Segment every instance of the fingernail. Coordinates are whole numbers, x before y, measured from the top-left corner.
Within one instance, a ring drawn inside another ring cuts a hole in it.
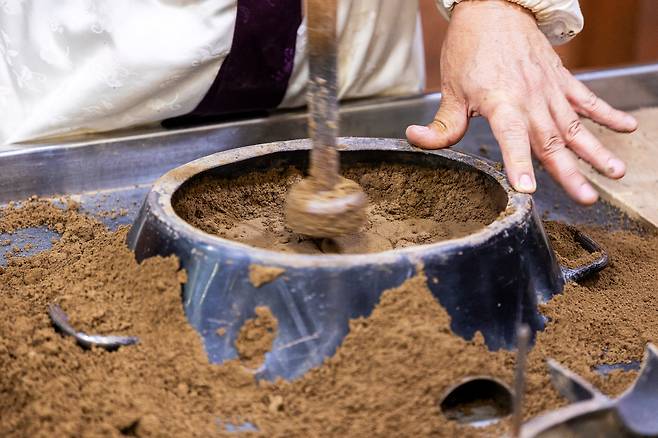
[[[429,128],[425,126],[417,125],[411,125],[410,128],[420,134],[423,134],[430,130],[429,129]]]
[[[589,183],[583,183],[579,189],[579,193],[581,200],[586,201],[590,201],[594,202],[597,198],[598,194]]]
[[[535,183],[532,179],[528,174],[522,174],[519,179],[518,185],[519,191],[526,193],[531,193],[535,191]]]
[[[610,175],[622,174],[624,171],[624,163],[620,160],[616,158],[610,158],[607,163],[607,168],[609,176]]]

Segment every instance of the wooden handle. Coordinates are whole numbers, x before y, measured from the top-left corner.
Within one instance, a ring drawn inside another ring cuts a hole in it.
[[[311,157],[310,173],[322,186],[328,190],[334,187],[338,180],[339,170],[339,159],[336,147],[336,139],[338,132],[337,73],[337,53],[336,30],[337,0],[307,0],[306,7],[309,59],[309,78],[307,99],[309,111],[309,134],[313,142]]]

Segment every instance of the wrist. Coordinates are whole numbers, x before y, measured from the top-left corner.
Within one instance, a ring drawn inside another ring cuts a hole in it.
[[[531,10],[513,1],[507,0],[460,0],[453,5],[452,10],[452,17],[459,12],[456,11],[467,9],[496,10],[514,10],[521,11],[534,18],[534,15]]]
[[[534,16],[530,10],[516,3],[506,0],[463,0],[453,6],[451,17],[451,22],[457,21],[467,23],[470,25],[479,27],[486,26],[486,23],[492,23],[496,29],[505,30],[513,30],[499,25],[503,22],[508,22],[511,20],[521,20],[526,23],[536,27],[536,22]]]
[[[584,21],[579,5],[578,0],[436,0],[436,3],[441,13],[449,19],[457,5],[463,3],[470,4],[466,9],[474,8],[477,4],[496,3],[503,2],[516,5],[533,14],[536,24],[539,28],[553,45],[561,44],[568,41],[582,30]]]

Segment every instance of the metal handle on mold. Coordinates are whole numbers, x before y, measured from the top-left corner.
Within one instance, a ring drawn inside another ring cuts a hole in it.
[[[570,226],[570,230],[574,233],[574,238],[582,247],[590,252],[597,252],[601,255],[591,262],[574,268],[570,268],[565,266],[560,266],[565,282],[573,281],[574,282],[578,281],[592,274],[600,271],[608,265],[608,254],[600,245],[589,236],[575,228]]]

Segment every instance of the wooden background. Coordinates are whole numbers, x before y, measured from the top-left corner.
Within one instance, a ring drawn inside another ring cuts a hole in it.
[[[658,62],[658,0],[580,0],[581,8],[585,17],[585,28],[575,39],[557,49],[565,65],[572,70],[579,70],[649,62]],[[436,9],[435,0],[420,0],[422,21],[424,34],[428,91],[438,90],[440,82],[439,59],[442,39],[447,27],[447,23]]]

